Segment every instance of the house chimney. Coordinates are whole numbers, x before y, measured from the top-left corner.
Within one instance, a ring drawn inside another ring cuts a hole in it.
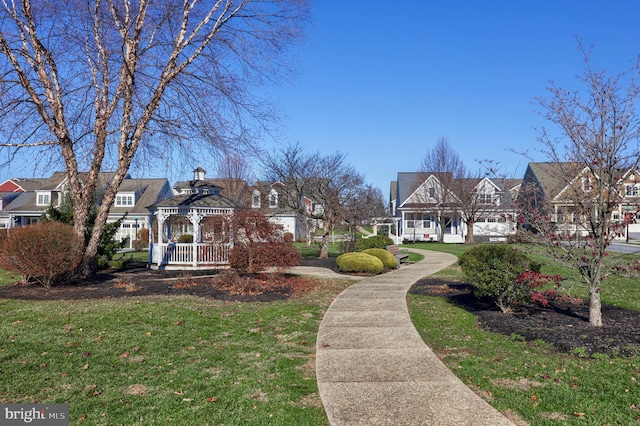
[[[194,170],[194,181],[203,180],[205,180],[206,175],[206,171],[201,167],[199,167]]]

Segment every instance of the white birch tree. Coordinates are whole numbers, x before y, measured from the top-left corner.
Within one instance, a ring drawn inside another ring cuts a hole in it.
[[[267,125],[272,117],[272,111],[251,95],[249,89],[270,80],[279,82],[288,74],[286,48],[300,38],[308,9],[304,0],[72,0],[66,1],[24,0],[2,0],[0,4],[0,128],[2,145],[10,157],[20,150],[31,148],[30,159],[64,164],[73,201],[75,231],[83,235],[93,202],[99,201],[96,223],[85,251],[80,273],[87,277],[95,272],[95,255],[109,210],[119,186],[137,156],[145,161],[160,156],[174,158],[186,152],[247,149],[254,150],[256,130]],[[114,172],[101,200],[95,200],[98,172]]]

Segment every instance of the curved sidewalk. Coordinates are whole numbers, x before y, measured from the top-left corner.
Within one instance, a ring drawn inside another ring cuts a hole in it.
[[[435,425],[439,426],[454,425],[514,425],[509,420],[474,393],[446,367],[423,341],[411,322],[406,302],[406,293],[415,282],[456,262],[455,256],[431,251],[411,249],[424,255],[425,260],[389,273],[364,279],[346,289],[333,301],[320,324],[316,346],[316,372],[320,396],[331,425]]]

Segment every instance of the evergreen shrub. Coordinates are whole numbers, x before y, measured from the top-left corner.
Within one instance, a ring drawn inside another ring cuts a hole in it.
[[[386,246],[395,244],[390,237],[381,235],[371,237],[367,238],[362,238],[357,240],[355,246],[355,250],[360,252],[367,249],[374,248],[380,248],[384,249]]]
[[[511,304],[524,302],[530,300],[530,287],[522,284],[518,279],[525,271],[539,272],[541,265],[529,259],[525,254],[506,244],[481,244],[467,251],[460,257],[459,263],[466,280],[472,285],[477,296],[491,298],[503,312],[511,311]]]
[[[340,255],[336,259],[339,270],[343,272],[362,272],[374,274],[378,274],[382,272],[384,268],[382,261],[376,257],[362,252],[353,252]]]
[[[362,252],[376,257],[381,260],[385,269],[396,269],[399,265],[398,261],[392,253],[385,249],[379,248],[374,248],[370,249],[367,249]]]

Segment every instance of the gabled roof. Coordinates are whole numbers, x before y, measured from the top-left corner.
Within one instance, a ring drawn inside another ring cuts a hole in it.
[[[52,201],[55,206],[57,200],[56,196],[61,196],[66,176],[66,172],[54,172],[50,178],[24,178],[14,179],[27,191],[19,193],[3,210],[3,212],[16,213],[28,213],[32,214],[44,211],[46,207],[37,205],[37,191],[52,191]],[[166,197],[171,191],[167,178],[133,179],[127,173],[120,186],[118,192],[136,192],[136,205],[124,207],[111,206],[110,214],[122,215],[126,213],[133,214],[149,214],[145,207],[156,202],[162,197]],[[96,205],[102,201],[106,188],[115,174],[111,172],[101,172],[98,176],[98,181],[96,187]],[[80,173],[81,180],[87,173]]]

